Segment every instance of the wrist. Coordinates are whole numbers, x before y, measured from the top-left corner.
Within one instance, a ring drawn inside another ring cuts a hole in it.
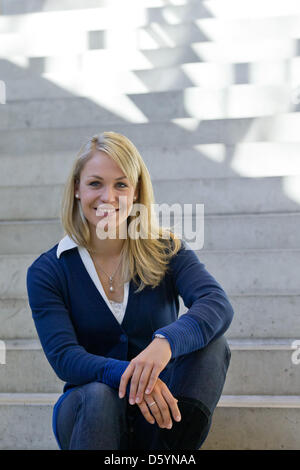
[[[172,355],[171,347],[169,342],[167,338],[165,336],[157,334],[154,338],[153,341],[157,342],[158,344],[162,344],[168,347],[168,351],[170,352],[170,355]]]

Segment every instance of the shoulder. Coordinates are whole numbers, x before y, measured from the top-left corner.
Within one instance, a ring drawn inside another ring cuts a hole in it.
[[[171,261],[175,262],[179,260],[179,259],[192,258],[196,258],[198,261],[198,257],[197,254],[190,246],[186,241],[181,239],[180,242],[180,246],[177,252],[171,259]]]
[[[27,282],[32,283],[30,282],[40,281],[47,284],[52,285],[61,285],[61,283],[64,283],[64,270],[62,264],[62,260],[57,258],[57,251],[58,243],[48,250],[40,254],[30,265],[27,270]]]
[[[29,267],[28,269],[39,268],[41,268],[47,265],[56,264],[57,264],[58,260],[56,256],[56,250],[57,252],[58,243],[51,248],[49,250],[42,253],[35,259]]]
[[[193,250],[185,240],[181,240],[181,245],[177,253],[171,258],[170,263],[170,268],[173,273],[175,272],[177,273],[183,269],[188,267],[195,266],[202,268],[206,267],[200,260],[196,251]]]

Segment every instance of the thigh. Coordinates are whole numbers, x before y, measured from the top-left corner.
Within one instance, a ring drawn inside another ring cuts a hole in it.
[[[125,401],[119,399],[117,391],[103,383],[93,382],[75,388],[64,398],[56,413],[56,437],[62,449],[93,449],[97,450],[106,449],[118,449],[126,445],[127,439],[127,425]]]

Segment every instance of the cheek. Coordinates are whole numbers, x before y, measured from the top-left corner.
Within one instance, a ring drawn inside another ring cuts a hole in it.
[[[94,198],[93,190],[85,189],[81,191],[81,200],[86,204],[90,203]]]

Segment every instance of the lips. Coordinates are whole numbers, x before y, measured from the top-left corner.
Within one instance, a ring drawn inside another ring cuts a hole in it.
[[[99,216],[107,216],[111,215],[115,213],[120,210],[117,208],[113,209],[109,208],[102,208],[98,207],[93,209],[96,210],[96,215]]]

